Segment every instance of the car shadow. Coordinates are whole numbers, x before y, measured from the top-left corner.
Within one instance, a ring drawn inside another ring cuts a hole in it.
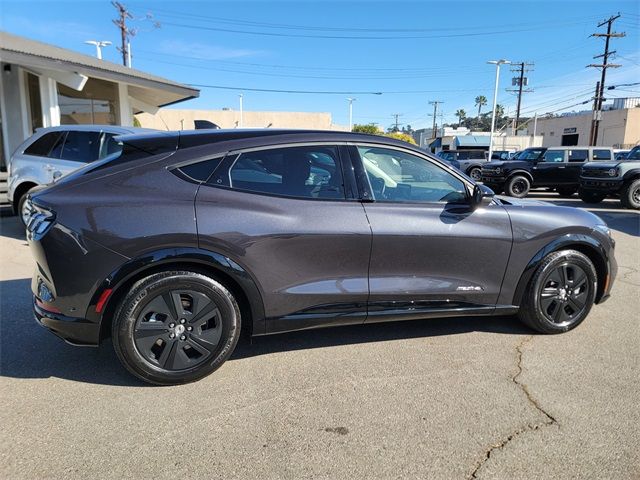
[[[0,236],[2,236],[19,240],[24,240],[26,244],[26,238],[25,229],[17,215],[9,218],[3,219],[0,223]]]
[[[33,317],[31,306],[30,279],[0,281],[0,376],[24,379],[48,378],[52,377],[81,382],[107,385],[140,387],[147,385],[129,374],[120,364],[109,341],[104,342],[99,348],[77,347],[69,345],[37,324]],[[461,334],[479,331],[503,334],[521,335],[534,333],[512,317],[463,317],[351,326],[304,331],[250,339],[243,336],[229,361],[279,352],[417,338]]]
[[[532,192],[527,198],[535,199],[545,201],[560,206],[566,206],[583,209],[591,212],[597,215],[604,220],[611,229],[640,238],[640,211],[622,208],[618,200],[609,198],[597,204],[586,204],[575,195],[568,198],[561,197],[553,198],[554,193],[544,192]]]

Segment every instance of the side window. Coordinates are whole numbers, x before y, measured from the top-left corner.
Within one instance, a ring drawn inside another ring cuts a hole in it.
[[[465,183],[439,166],[420,157],[396,150],[376,147],[361,147],[358,150],[374,194],[375,200],[383,202],[454,203],[466,202],[467,194]]]
[[[593,152],[593,160],[611,160],[611,150],[601,149],[594,149]]]
[[[588,150],[576,149],[572,149],[574,150],[569,150],[569,162],[583,162],[587,161],[588,157]]]
[[[116,141],[113,137],[117,135],[113,133],[108,133],[104,132],[101,137],[99,152],[99,159],[104,158],[114,153],[119,153],[122,149],[122,144]]]
[[[75,161],[84,163],[88,163],[98,159],[100,151],[100,132],[82,131],[69,131],[66,138],[62,151],[61,158],[65,160]]]
[[[340,167],[338,152],[336,147],[310,146],[271,149],[242,153],[238,158],[230,170],[230,182],[232,188],[259,193],[265,193],[296,197],[327,199],[345,199],[342,173]]]
[[[209,178],[221,161],[223,157],[220,157],[211,159],[179,167],[178,170],[192,179],[201,182],[205,182]]]
[[[544,154],[542,160],[544,162],[556,163],[560,163],[564,162],[565,150],[547,150]]]
[[[60,144],[60,149],[64,138],[65,132],[57,132],[51,132],[46,134],[39,138],[28,147],[25,149],[24,154],[36,156],[50,157],[52,152],[54,158],[56,157],[55,152],[53,152],[55,146]],[[58,150],[57,158],[59,155],[60,151]]]

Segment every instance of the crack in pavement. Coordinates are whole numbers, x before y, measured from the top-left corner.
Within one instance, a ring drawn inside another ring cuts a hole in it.
[[[545,421],[534,424],[527,424],[519,428],[515,431],[499,442],[488,447],[483,458],[477,463],[474,469],[470,474],[469,479],[476,479],[479,472],[482,468],[489,460],[495,450],[501,450],[514,439],[525,432],[535,431],[543,427],[552,425],[559,424],[557,420],[543,408],[540,405],[531,394],[527,386],[518,379],[522,373],[522,361],[523,353],[522,348],[534,338],[532,334],[516,345],[517,371],[511,378],[512,382],[519,386],[525,395],[527,399],[541,414],[545,416]]]

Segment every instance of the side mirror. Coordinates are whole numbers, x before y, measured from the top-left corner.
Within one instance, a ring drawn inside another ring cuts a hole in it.
[[[488,206],[491,202],[495,194],[490,188],[482,184],[475,184],[473,190],[470,203],[472,210],[479,208]]]

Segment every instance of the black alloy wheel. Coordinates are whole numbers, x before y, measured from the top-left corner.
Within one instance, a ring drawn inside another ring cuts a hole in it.
[[[179,384],[197,380],[213,372],[229,357],[236,345],[240,331],[240,314],[238,306],[231,292],[218,282],[202,274],[185,271],[157,273],[136,283],[122,302],[113,324],[114,348],[124,366],[135,375],[147,382],[164,385]]]
[[[505,192],[510,196],[517,198],[522,198],[526,197],[529,192],[530,188],[530,182],[528,178],[524,176],[520,175],[515,175],[509,179],[505,188]]]
[[[594,302],[597,284],[597,276],[594,266],[587,256],[575,250],[566,250],[549,254],[538,268],[530,282],[529,287],[519,311],[519,316],[522,321],[538,331],[545,333],[560,333],[572,329],[582,322],[589,312]]]

